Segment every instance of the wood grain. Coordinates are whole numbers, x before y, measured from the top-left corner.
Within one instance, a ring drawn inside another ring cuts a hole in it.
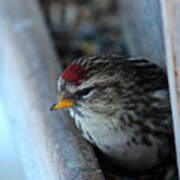
[[[166,58],[167,64],[168,76],[170,88],[171,101],[172,107],[173,117],[173,121],[175,136],[176,147],[177,157],[177,161],[179,173],[180,176],[180,25],[179,21],[180,13],[180,1],[178,0],[169,0],[165,1],[161,0],[161,4],[163,23],[164,41],[165,39]]]

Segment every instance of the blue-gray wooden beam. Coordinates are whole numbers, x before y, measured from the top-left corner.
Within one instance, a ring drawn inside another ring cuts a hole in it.
[[[128,50],[130,54],[138,56],[144,57],[157,64],[165,71],[166,71],[165,59],[165,53],[163,40],[162,25],[161,17],[160,4],[159,0],[120,0],[118,1],[119,7],[119,20],[122,30],[122,37]]]

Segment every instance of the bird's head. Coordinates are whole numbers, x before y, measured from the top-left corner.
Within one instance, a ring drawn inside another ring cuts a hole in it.
[[[89,109],[97,110],[105,110],[111,108],[111,104],[116,104],[117,100],[119,85],[122,80],[124,81],[126,79],[121,79],[120,73],[122,68],[123,68],[118,61],[116,56],[110,55],[112,56],[89,56],[80,58],[75,60],[68,66],[60,77],[57,84],[59,95],[58,99],[51,108],[51,110],[54,110],[63,108],[67,108],[73,106],[78,106],[85,107]]]

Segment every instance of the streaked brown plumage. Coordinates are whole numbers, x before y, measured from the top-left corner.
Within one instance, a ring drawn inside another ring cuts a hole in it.
[[[172,153],[173,145],[173,141],[172,120],[169,100],[168,87],[166,76],[156,65],[144,59],[135,57],[124,57],[117,55],[103,55],[99,56],[88,56],[77,59],[68,67],[58,81],[58,91],[62,94],[61,98],[66,100],[71,99],[70,104],[62,107],[69,107],[70,112],[76,123],[77,127],[81,130],[84,137],[96,146],[111,159],[115,161],[119,165],[129,170],[142,171],[150,169],[157,166]],[[54,108],[57,104],[51,109],[63,108],[59,107]]]

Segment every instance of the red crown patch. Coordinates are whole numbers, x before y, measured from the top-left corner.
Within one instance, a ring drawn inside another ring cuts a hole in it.
[[[70,64],[65,70],[62,75],[62,79],[66,80],[67,81],[73,85],[77,86],[81,84],[83,79],[86,77],[86,70],[84,68],[77,64]]]

